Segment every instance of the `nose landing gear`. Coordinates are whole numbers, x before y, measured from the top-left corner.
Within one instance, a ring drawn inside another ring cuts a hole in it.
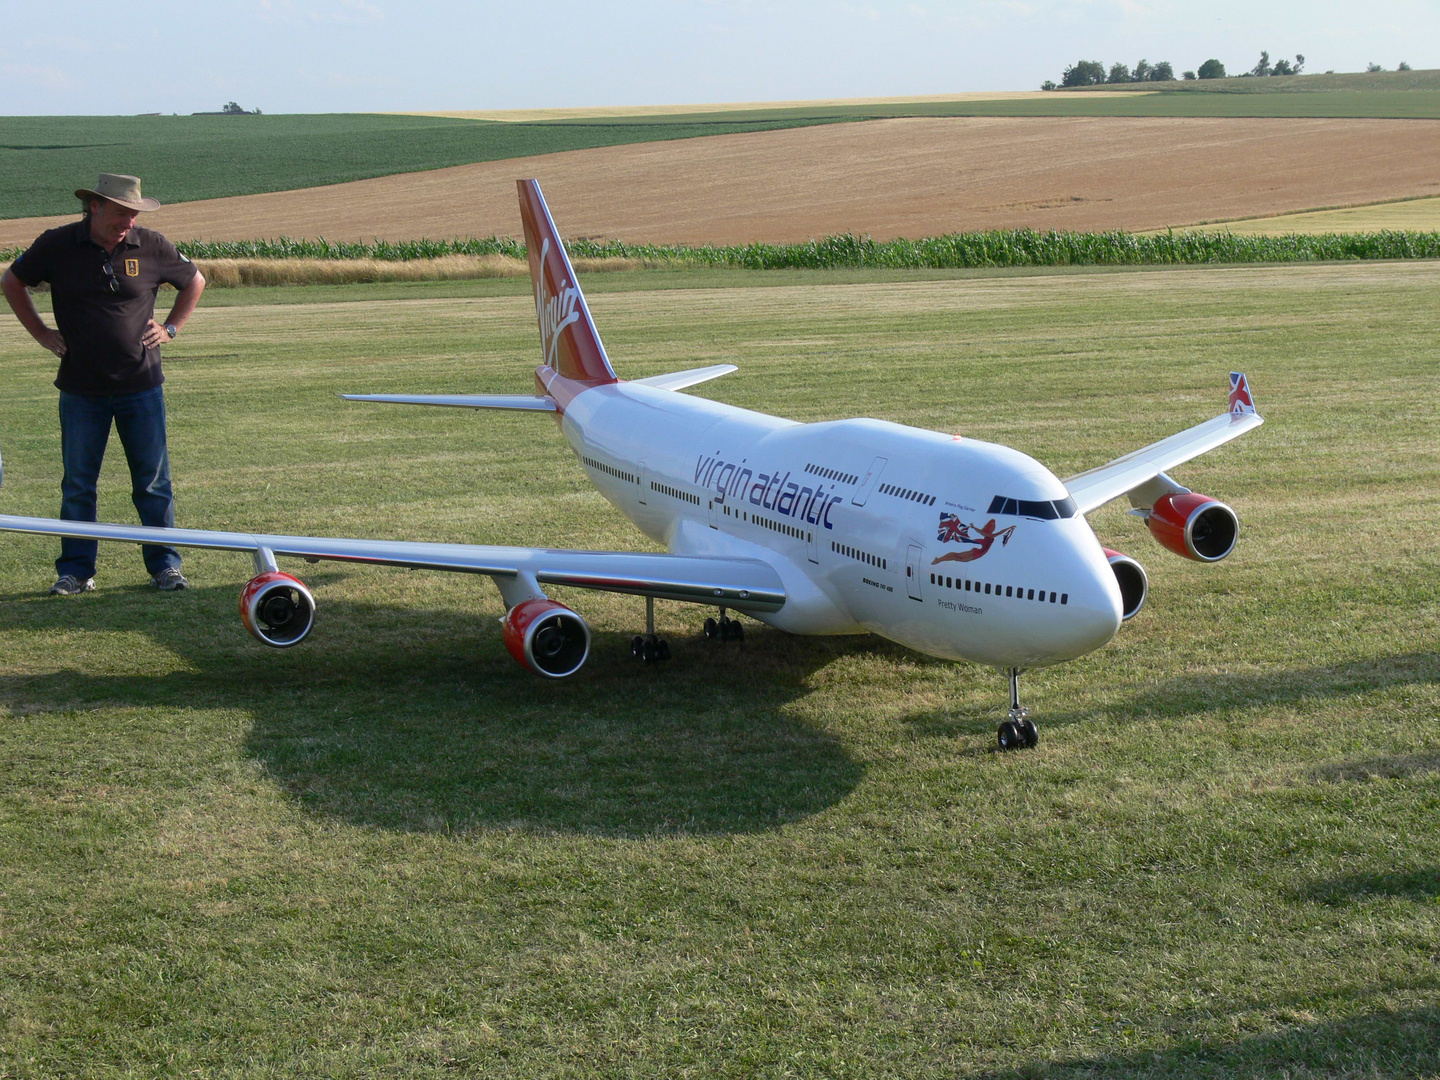
[[[1034,722],[1029,719],[1029,709],[1020,705],[1018,689],[1018,677],[1021,669],[1011,667],[1007,672],[1009,679],[1011,701],[1007,719],[998,726],[997,737],[999,750],[1006,751],[1023,747],[1028,748],[1034,747],[1038,741],[1038,729]]]

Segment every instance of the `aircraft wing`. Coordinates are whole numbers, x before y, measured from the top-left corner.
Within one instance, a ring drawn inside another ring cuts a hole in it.
[[[1147,483],[1166,471],[1218,447],[1261,425],[1264,419],[1255,411],[1249,392],[1246,377],[1240,373],[1232,373],[1231,411],[1116,459],[1102,466],[1067,478],[1064,483],[1079,512],[1084,514]]]
[[[547,397],[524,395],[439,395],[383,394],[367,395],[341,394],[342,398],[347,400],[386,403],[411,404],[479,409],[483,408],[522,411],[536,411],[555,412],[557,407],[553,399]]]
[[[786,592],[777,571],[767,563],[757,559],[642,553],[287,536],[79,522],[0,515],[0,531],[252,552],[265,549],[273,555],[299,557],[310,561],[329,560],[482,574],[497,580],[531,574],[539,584],[561,585],[723,606],[749,612],[776,612],[785,604]]]

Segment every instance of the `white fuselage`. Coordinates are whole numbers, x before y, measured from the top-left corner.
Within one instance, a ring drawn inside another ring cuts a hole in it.
[[[632,382],[587,388],[564,407],[561,430],[598,490],[645,533],[675,554],[759,557],[777,567],[788,597],[781,611],[756,618],[799,635],[870,632],[933,656],[1011,668],[1036,667],[1072,659],[1108,643],[1121,623],[1121,598],[1114,574],[1085,518],[1074,512],[1064,485],[1046,468],[1018,450],[868,418],[804,424]]]

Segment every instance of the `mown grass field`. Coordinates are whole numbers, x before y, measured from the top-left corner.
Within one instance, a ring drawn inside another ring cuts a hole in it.
[[[595,276],[588,289],[610,352],[627,376],[733,360],[742,370],[704,388],[713,397],[807,420],[867,414],[1015,444],[1067,475],[1217,413],[1230,369],[1246,370],[1268,425],[1176,474],[1237,508],[1243,539],[1229,562],[1206,568],[1169,556],[1113,505],[1091,519],[1102,540],[1144,560],[1153,584],[1148,607],[1098,654],[1023,679],[1043,735],[1034,753],[992,752],[1005,686],[994,672],[932,661],[874,639],[791,639],[752,624],[743,647],[712,649],[697,641],[703,609],[656,605],[677,657],[662,670],[633,667],[625,654],[644,607],[635,599],[565,592],[597,632],[592,664],[561,685],[526,676],[500,646],[498,594],[482,579],[340,566],[297,567],[317,591],[321,623],[301,648],[271,652],[246,637],[234,611],[247,560],[214,552],[189,556],[192,592],[149,592],[134,548],[104,550],[95,594],[47,600],[53,543],[11,536],[0,544],[0,1077],[281,1076],[1415,1077],[1440,1075],[1440,620],[1435,298],[1440,265],[1428,263],[1065,272],[653,272]],[[344,404],[339,391],[528,391],[536,334],[523,280],[214,291],[166,357],[180,521],[198,527],[605,547],[637,545],[634,533],[586,485],[545,418]],[[59,463],[50,362],[14,324],[0,331],[5,513],[53,513]],[[131,517],[117,451],[103,478],[102,518]]]

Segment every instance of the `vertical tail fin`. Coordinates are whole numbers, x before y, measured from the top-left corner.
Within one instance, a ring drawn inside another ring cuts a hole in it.
[[[592,384],[612,383],[617,381],[536,179],[517,180],[518,192],[545,364],[563,377]]]

